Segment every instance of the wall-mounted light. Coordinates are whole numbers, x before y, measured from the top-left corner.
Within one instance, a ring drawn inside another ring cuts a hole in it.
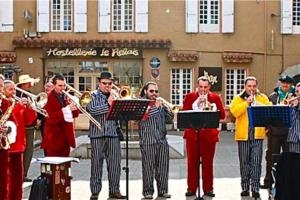
[[[168,7],[165,11],[168,15],[171,11]]]

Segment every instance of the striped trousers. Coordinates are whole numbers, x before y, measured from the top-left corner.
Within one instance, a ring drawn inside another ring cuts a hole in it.
[[[298,143],[288,142],[288,152],[291,152],[300,153],[300,143]]]
[[[241,182],[241,186],[243,191],[249,191],[250,189],[250,184],[251,186],[251,191],[259,192],[260,180],[261,172],[262,164],[261,166],[262,161],[263,149],[263,140],[250,140],[246,141],[238,141],[238,151],[240,164]]]
[[[158,194],[163,194],[168,192],[168,188],[169,166],[169,146],[167,143],[163,144],[159,143],[161,144],[141,145],[142,163],[143,188],[143,194],[144,196],[149,195],[153,195],[154,191],[153,182],[155,177],[156,183],[157,181],[157,186]]]
[[[121,171],[121,151],[120,142],[118,137],[102,137],[100,138],[91,138],[91,170],[90,185],[90,189],[93,194],[100,192],[102,187],[102,180],[103,160],[106,159],[108,173],[109,189],[109,193],[120,192],[120,184],[119,186]]]

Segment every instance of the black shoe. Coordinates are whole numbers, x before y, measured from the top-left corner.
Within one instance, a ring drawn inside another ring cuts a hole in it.
[[[264,189],[269,189],[271,187],[267,184],[264,184],[259,186],[261,187],[259,188]]]
[[[243,197],[248,196],[250,195],[249,191],[242,191],[240,195]]]
[[[158,194],[158,197],[169,198],[171,198],[171,195],[167,193],[163,193],[165,194]]]
[[[195,196],[197,194],[195,192],[187,191],[185,194],[186,197]]]
[[[28,178],[29,177],[24,177],[23,181],[26,182],[32,182],[32,179]]]
[[[255,198],[260,198],[260,193],[258,192],[252,192],[252,197]]]
[[[213,191],[211,191],[209,192],[203,194],[209,197],[215,197],[215,195]]]
[[[92,194],[90,198],[90,200],[98,200],[98,197],[99,193],[94,193],[96,194]]]
[[[117,193],[111,193],[109,194],[109,198],[118,199],[126,199],[126,196],[123,195],[119,192],[115,192]]]

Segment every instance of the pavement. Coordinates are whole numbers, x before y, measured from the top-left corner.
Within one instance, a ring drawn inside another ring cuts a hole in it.
[[[249,197],[240,197],[241,188],[240,187],[240,175],[237,149],[237,145],[234,139],[234,133],[227,131],[222,131],[220,134],[220,142],[218,143],[214,163],[214,191],[217,197],[213,198],[202,196],[206,200],[210,199],[217,200],[249,200],[253,198]],[[186,158],[170,160],[169,181],[169,192],[172,196],[171,199],[176,200],[194,200],[197,196],[189,197],[185,197],[186,187],[187,187],[186,180],[187,175]],[[81,159],[79,163],[72,163],[72,170],[71,174],[73,178],[71,185],[71,196],[72,200],[88,200],[90,196],[89,184],[90,172],[90,159]],[[129,199],[134,200],[138,200],[142,199],[142,171],[141,160],[129,160]],[[102,186],[102,190],[99,196],[99,200],[104,200],[108,199],[108,186],[106,166],[104,166]],[[32,163],[28,173],[30,178],[34,178],[40,175],[40,164],[36,163]],[[124,171],[122,171],[120,186],[121,193],[125,195],[126,189],[126,175]],[[31,183],[26,182],[23,186],[23,198],[27,200],[29,196]],[[37,147],[34,152],[34,158],[38,158],[43,157],[43,152]],[[260,190],[261,198],[263,200],[268,200],[268,190]],[[169,135],[180,135],[183,133],[172,131]],[[265,163],[263,159],[262,175],[265,175]],[[158,198],[156,192],[153,199],[158,200],[165,198]],[[122,161],[122,166],[125,166],[125,158]]]

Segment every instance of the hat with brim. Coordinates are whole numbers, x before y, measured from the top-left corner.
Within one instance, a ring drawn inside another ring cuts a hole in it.
[[[100,77],[97,79],[101,80],[102,79],[106,79],[113,80],[113,76],[112,76],[111,72],[108,71],[104,71],[100,73]]]
[[[39,76],[38,78],[33,78],[28,75],[29,74],[23,74],[25,75],[20,75],[18,80],[20,81],[15,85],[25,84],[26,83],[31,83],[32,86],[39,82],[40,80]]]
[[[285,76],[281,76],[278,80],[283,83],[289,83],[293,84],[295,81],[293,78],[287,75],[283,75]]]

